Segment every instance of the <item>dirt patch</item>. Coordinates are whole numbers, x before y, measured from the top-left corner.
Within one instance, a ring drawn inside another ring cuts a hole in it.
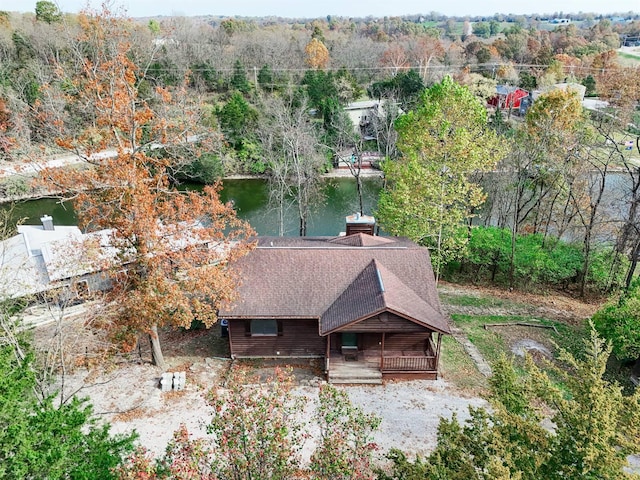
[[[507,346],[513,351],[516,346],[520,344],[525,345],[528,343],[539,345],[552,353],[555,349],[551,335],[553,330],[535,327],[513,325],[509,326],[503,326],[489,327],[490,330],[500,335],[504,340]]]
[[[435,448],[437,428],[441,417],[450,419],[455,412],[461,422],[469,418],[468,406],[486,406],[486,402],[478,397],[468,397],[442,380],[431,381],[427,380],[388,383],[382,386],[358,386],[348,387],[347,391],[352,402],[362,408],[365,412],[374,413],[382,418],[379,431],[375,433],[374,440],[384,452],[393,447],[399,448],[409,455],[425,455]]]
[[[550,350],[546,347],[540,343],[534,340],[528,338],[518,341],[511,346],[511,351],[516,355],[520,357],[525,357],[527,354],[536,357],[542,356],[550,360],[553,356]]]
[[[216,324],[209,329],[203,328],[196,328],[187,330],[183,329],[163,329],[160,334],[164,354],[174,362],[177,358],[180,361],[194,361],[205,358],[230,358],[230,353],[228,339],[221,337],[220,325]],[[143,338],[143,353],[150,356],[150,343]]]
[[[238,360],[234,361],[234,366],[244,369],[248,383],[263,383],[274,377],[276,368],[285,369],[290,369],[295,384],[303,386],[315,386],[324,380],[323,363],[321,359],[291,359],[291,361],[274,359],[253,359],[249,360]]]
[[[96,376],[80,369],[65,378],[65,391],[76,391],[82,396],[87,396],[94,407],[95,414],[112,425],[112,433],[127,433],[135,430],[139,435],[139,443],[156,455],[162,454],[173,433],[181,424],[185,424],[194,438],[207,437],[206,428],[214,413],[207,401],[207,394],[211,388],[224,385],[230,361],[206,359],[193,364],[188,368],[186,389],[181,392],[161,392],[159,387],[160,371],[154,366],[147,364],[120,365],[113,373]],[[483,399],[467,395],[443,381],[416,380],[391,382],[377,386],[352,386],[338,387],[346,390],[353,403],[369,413],[374,413],[383,419],[380,428],[373,439],[379,446],[381,455],[393,447],[402,448],[408,455],[427,454],[435,445],[437,428],[440,417],[450,418],[455,412],[461,420],[468,418],[468,405],[478,406],[486,404]],[[293,367],[296,380],[295,394],[304,396],[308,407],[304,416],[310,436],[304,448],[304,455],[309,455],[317,436],[317,429],[313,422],[313,406],[317,402],[318,388],[313,382],[321,383],[316,366],[299,364]],[[250,366],[253,380],[273,376],[275,365],[263,365]],[[177,364],[175,359],[169,358],[170,363]]]

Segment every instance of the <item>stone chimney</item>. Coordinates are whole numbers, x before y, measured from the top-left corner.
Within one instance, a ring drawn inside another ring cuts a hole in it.
[[[54,231],[54,228],[52,216],[44,214],[40,219],[42,223],[44,231]]]
[[[359,233],[365,233],[370,235],[374,235],[375,225],[375,220],[374,216],[362,215],[359,212],[354,214],[346,217],[346,236]]]

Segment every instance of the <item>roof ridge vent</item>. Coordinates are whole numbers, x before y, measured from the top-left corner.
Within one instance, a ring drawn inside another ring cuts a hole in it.
[[[384,284],[382,278],[381,273],[377,266],[376,267],[376,272],[377,278],[379,285],[381,293],[384,293],[385,291]]]

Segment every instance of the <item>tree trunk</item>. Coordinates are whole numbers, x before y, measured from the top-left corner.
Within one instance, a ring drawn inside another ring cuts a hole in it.
[[[158,330],[157,325],[153,324],[151,327],[149,334],[149,338],[151,346],[152,362],[155,365],[161,368],[162,372],[166,370],[166,364],[164,359],[158,334]]]
[[[279,223],[279,236],[284,236],[285,227],[284,226],[284,205],[282,202],[279,207],[278,213]]]
[[[520,204],[520,198],[522,186],[520,179],[518,181],[516,196],[514,203],[514,216],[511,228],[511,242],[509,272],[508,271],[509,286],[514,289],[515,279],[515,262],[516,246],[518,231]]]
[[[620,257],[626,254],[629,243],[634,242],[634,246],[637,242],[637,228],[636,219],[640,205],[640,168],[635,167],[631,168],[627,167],[627,172],[630,177],[632,184],[630,192],[629,205],[629,210],[623,226],[617,239],[614,254],[615,254],[610,271],[610,290],[613,286],[614,280],[617,276],[621,264]],[[633,274],[631,271],[631,277],[628,271],[627,279],[631,278]]]
[[[496,276],[498,271],[499,263],[499,259],[497,255],[496,255],[493,260],[491,274],[491,283],[495,283]]]
[[[592,237],[598,217],[599,207],[602,200],[606,183],[608,171],[608,166],[606,163],[602,169],[596,167],[599,172],[597,179],[591,182],[590,192],[596,189],[595,198],[590,198],[590,207],[591,209],[588,222],[585,222],[581,214],[579,213],[585,232],[583,242],[583,251],[584,259],[581,273],[580,292],[580,296],[584,298],[586,291],[587,280],[591,261],[592,244],[591,246]],[[576,202],[576,208],[579,209],[579,202]]]
[[[306,218],[304,216],[300,216],[300,219],[299,236],[302,237],[306,236],[307,226]]]
[[[362,154],[361,150],[357,144],[356,144],[354,148],[354,152],[352,155],[352,161],[347,163],[351,174],[355,178],[356,182],[357,193],[359,205],[359,211],[361,215],[364,215],[363,198],[363,190],[361,177],[362,165]],[[353,161],[353,155],[357,156],[355,164]]]
[[[633,249],[631,255],[632,255],[631,262],[630,266],[628,270],[625,282],[625,290],[629,290],[634,277],[637,266],[638,261],[638,257],[640,254],[640,240]]]
[[[359,203],[360,214],[362,215],[366,214],[364,212],[363,201],[362,182],[360,174],[360,173],[359,171],[357,176],[356,174],[356,180],[357,192]]]
[[[587,230],[584,240],[583,253],[584,256],[582,268],[580,286],[580,297],[584,299],[586,292],[586,288],[590,264],[591,248],[591,225]]]

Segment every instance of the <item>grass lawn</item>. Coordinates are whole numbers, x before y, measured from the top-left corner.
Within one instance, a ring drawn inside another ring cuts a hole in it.
[[[499,359],[502,353],[510,354],[509,347],[504,338],[494,329],[485,329],[483,325],[493,323],[501,323],[518,321],[519,317],[484,316],[465,315],[452,315],[455,324],[464,331],[468,338],[478,349],[483,356],[490,364]]]
[[[558,321],[522,316],[472,315],[451,315],[454,323],[463,330],[470,342],[474,344],[488,363],[492,364],[503,355],[513,359],[517,367],[522,366],[524,358],[515,354],[514,351],[522,351],[523,345],[527,345],[526,350],[543,369],[544,360],[548,359],[546,352],[550,352],[551,358],[555,358],[559,346],[573,354],[580,354],[584,347],[582,340],[585,334],[585,327],[568,325]],[[443,348],[443,372],[448,372],[451,363],[453,369],[457,363],[463,371],[469,370],[463,360],[456,358],[458,351],[454,348],[452,352],[446,353],[449,348],[447,344]],[[482,389],[486,384],[486,379],[479,380],[474,377],[467,378],[463,375],[453,375],[451,381],[462,388],[471,389]],[[500,326],[485,328],[485,325],[518,323],[518,322],[555,327],[549,328],[515,325]],[[457,345],[464,357],[471,361],[461,345]],[[445,378],[449,378],[450,373],[445,373]],[[480,375],[475,368],[475,372]]]
[[[443,337],[441,353],[440,366],[441,376],[448,382],[463,390],[478,394],[484,392],[487,386],[487,379],[479,372],[470,356],[466,352],[461,344],[456,341],[453,337],[448,335]]]
[[[579,354],[583,348],[584,328],[580,326],[573,326],[557,321],[524,316],[464,315],[452,315],[452,319],[457,326],[462,329],[470,340],[490,364],[499,359],[503,354],[516,359],[516,364],[521,363],[521,358],[513,352],[521,345],[539,345],[555,357],[558,347],[562,348],[573,354]],[[485,328],[485,325],[515,323],[519,322],[552,327],[556,329],[516,325],[500,326]],[[542,359],[542,349],[538,350],[534,348],[527,351],[534,356],[538,355]]]
[[[506,296],[500,291],[494,292],[487,290],[446,283],[439,286],[439,295],[443,305],[448,306],[452,321],[478,350],[488,363],[492,364],[503,354],[514,360],[517,372],[524,373],[522,352],[527,351],[541,368],[548,371],[545,360],[557,359],[560,347],[577,358],[583,357],[585,350],[585,340],[589,335],[588,318],[596,311],[597,305],[587,304],[558,295],[533,295],[512,293]],[[474,363],[462,346],[452,337],[446,336],[443,341],[440,365],[443,379],[474,395],[481,395],[487,391],[488,382],[478,371]],[[631,365],[619,362],[612,356],[609,361],[605,378],[618,384],[629,394],[634,388],[630,379]],[[538,326],[513,325],[519,323],[553,327],[544,329]],[[494,324],[511,324],[501,326]]]
[[[618,57],[618,61],[622,66],[633,67],[640,65],[640,56],[623,52],[617,52]]]

